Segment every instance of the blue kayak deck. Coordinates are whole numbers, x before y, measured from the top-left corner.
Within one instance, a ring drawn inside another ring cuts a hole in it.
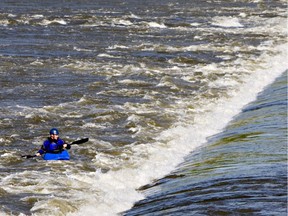
[[[41,157],[45,160],[70,160],[70,156],[68,152],[69,151],[63,150],[62,152],[58,153],[46,153]]]

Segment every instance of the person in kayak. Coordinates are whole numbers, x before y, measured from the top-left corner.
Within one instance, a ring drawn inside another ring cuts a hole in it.
[[[59,133],[58,129],[54,128],[53,127],[50,131],[50,137],[46,138],[48,139],[44,141],[42,147],[41,145],[41,149],[36,153],[36,156],[40,156],[44,154],[45,153],[59,153],[65,149],[70,149],[72,145],[65,143],[65,141],[59,138]]]

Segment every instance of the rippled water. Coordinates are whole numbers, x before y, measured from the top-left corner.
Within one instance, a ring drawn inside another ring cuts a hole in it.
[[[287,1],[239,1],[235,2],[219,1],[215,2],[203,1],[115,1],[51,1],[47,2],[10,0],[0,2],[0,82],[1,86],[0,93],[0,206],[2,214],[49,215],[113,215],[131,208],[136,201],[145,198],[146,193],[136,190],[172,172],[190,152],[198,152],[200,146],[207,148],[206,139],[220,132],[235,115],[239,114],[244,106],[255,99],[259,92],[287,69]],[[62,138],[70,142],[83,137],[89,137],[89,143],[71,147],[71,161],[46,162],[40,159],[22,159],[19,155],[35,153],[42,143],[51,127],[58,127]],[[223,139],[213,150],[216,155],[231,149],[221,142],[231,141]],[[212,175],[215,164],[212,160],[206,171],[198,170],[201,175]],[[244,136],[249,140],[258,134],[251,129]],[[240,161],[234,161],[241,170],[247,167]],[[262,160],[252,156],[249,160],[256,164]],[[199,181],[200,186],[205,187],[204,181]],[[249,122],[248,129],[255,123]]]

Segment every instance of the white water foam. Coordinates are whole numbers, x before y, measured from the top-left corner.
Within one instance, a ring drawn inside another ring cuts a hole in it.
[[[167,28],[165,24],[161,23],[154,22],[150,22],[146,24],[149,24],[147,25],[153,28]]]
[[[136,201],[144,198],[143,194],[137,191],[137,188],[151,182],[155,179],[160,178],[172,171],[180,163],[187,154],[206,142],[206,138],[221,131],[234,116],[241,112],[241,108],[248,103],[256,99],[258,93],[266,86],[272,82],[284,71],[288,69],[286,44],[276,48],[281,53],[273,57],[263,54],[258,61],[267,63],[261,63],[260,67],[250,74],[242,85],[240,90],[234,93],[230,99],[224,98],[220,99],[216,104],[207,104],[205,109],[211,111],[199,113],[195,118],[195,124],[188,127],[178,126],[168,130],[158,136],[159,143],[133,146],[133,150],[138,161],[135,161],[137,168],[124,168],[120,170],[110,171],[105,174],[98,172],[87,173],[84,175],[70,175],[71,178],[88,183],[94,193],[85,194],[82,198],[86,201],[86,205],[81,206],[78,212],[69,214],[70,215],[115,215],[131,208]],[[162,140],[170,140],[167,144],[163,144]]]
[[[66,21],[62,19],[58,19],[50,20],[44,19],[44,21],[43,19],[41,23],[38,24],[46,26],[52,24],[56,24],[67,25],[67,22]]]
[[[223,27],[243,27],[243,25],[242,25],[237,17],[215,17],[213,20],[212,25]]]

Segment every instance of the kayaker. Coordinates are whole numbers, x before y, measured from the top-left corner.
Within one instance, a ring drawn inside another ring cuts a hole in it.
[[[36,153],[36,156],[40,156],[45,153],[58,153],[65,149],[70,149],[72,145],[65,143],[65,141],[59,138],[59,132],[57,128],[52,128],[50,131],[50,137],[46,138],[48,139],[44,141],[42,147],[41,145],[41,149]]]

